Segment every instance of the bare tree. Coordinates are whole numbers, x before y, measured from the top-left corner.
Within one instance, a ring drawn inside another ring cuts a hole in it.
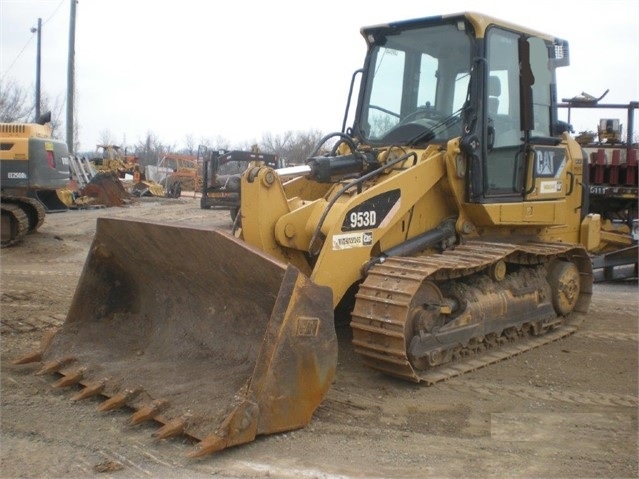
[[[36,120],[33,116],[35,113],[35,108],[31,101],[31,92],[20,86],[13,80],[0,81],[0,121],[8,123],[21,122],[32,122]],[[56,138],[60,138],[62,133],[62,114],[64,103],[59,97],[54,100],[45,92],[41,92],[41,112],[51,111],[51,120],[52,136]]]
[[[139,163],[141,166],[150,165],[156,165],[162,157],[174,149],[162,143],[154,133],[148,132],[145,140],[137,143],[134,147],[134,153],[139,159]]]
[[[64,107],[64,100],[61,100],[60,96],[56,97],[53,101],[47,92],[41,92],[41,111],[44,112],[51,111],[51,120],[50,124],[52,129],[52,136],[59,139],[64,138],[65,133],[62,120]]]
[[[300,164],[305,162],[308,157],[316,147],[319,140],[322,138],[323,134],[317,130],[311,130],[307,131],[288,131],[280,135],[274,135],[270,133],[264,134],[259,146],[262,151],[276,154],[282,158],[286,159],[289,164]]]
[[[105,129],[100,132],[99,139],[99,143],[103,145],[115,145],[116,143],[114,134],[108,129]]]
[[[252,151],[256,145],[256,141],[254,140],[243,140],[243,141],[235,143],[232,149],[234,149],[246,151]],[[259,149],[262,151],[267,152],[271,152],[271,150],[268,150],[260,147]]]
[[[277,154],[283,157],[282,153],[286,151],[293,142],[294,134],[292,131],[287,131],[280,135],[274,135],[269,132],[265,133],[262,137],[261,144],[260,143],[261,149],[267,152]]]
[[[189,134],[185,137],[184,143],[185,141],[185,147],[184,154],[193,155],[196,149],[195,139],[194,139],[193,135]]]
[[[230,145],[230,141],[220,135],[219,135],[214,138],[207,138],[203,137],[199,139],[198,145],[206,146],[208,149],[215,150],[227,150],[232,149]]]
[[[34,108],[29,102],[29,98],[30,94],[24,89],[19,86],[14,80],[9,80],[5,81],[0,81],[0,121],[8,123],[19,122],[25,122],[29,121],[30,117],[33,113]]]

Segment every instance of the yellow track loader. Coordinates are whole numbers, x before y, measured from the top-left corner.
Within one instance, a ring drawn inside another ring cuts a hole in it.
[[[414,382],[429,384],[479,368],[573,333],[589,304],[593,279],[590,252],[605,242],[619,248],[633,245],[626,234],[600,233],[600,217],[587,212],[587,157],[557,117],[555,69],[568,64],[568,42],[472,12],[388,23],[361,29],[368,48],[363,68],[354,75],[350,92],[358,92],[356,109],[348,114],[353,93],[349,97],[342,131],[325,136],[305,165],[281,169],[257,166],[241,176],[241,227],[231,233],[137,221],[101,219],[65,324],[40,350],[16,362],[42,361],[39,372],[61,375],[56,385],[77,387],[75,399],[99,394],[107,398],[98,408],[133,407],[132,423],[152,419],[162,424],[157,437],[184,434],[199,441],[190,455],[199,456],[253,440],[256,436],[304,427],[330,387],[338,363],[333,311],[349,311],[355,351],[369,367]]]

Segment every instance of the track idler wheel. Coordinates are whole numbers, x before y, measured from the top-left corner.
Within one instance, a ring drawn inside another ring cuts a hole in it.
[[[580,278],[578,269],[574,263],[567,261],[558,260],[550,265],[548,275],[548,282],[551,288],[552,304],[556,312],[560,316],[566,316],[572,312],[576,305],[580,292]]]
[[[416,337],[420,338],[431,334],[445,323],[445,319],[442,315],[442,307],[445,302],[444,298],[439,288],[432,281],[425,281],[420,287],[412,301],[410,312],[411,319],[407,323],[412,330],[408,331],[406,335],[407,341],[406,347],[410,352],[411,346],[411,341]],[[424,356],[418,356],[410,355],[411,364],[418,369],[428,369],[450,361],[450,352],[443,348],[437,348],[427,352]]]

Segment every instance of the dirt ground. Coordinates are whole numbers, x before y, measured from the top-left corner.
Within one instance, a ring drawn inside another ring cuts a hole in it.
[[[102,414],[95,411],[97,401],[70,402],[70,392],[50,388],[55,377],[34,375],[38,365],[14,366],[11,359],[36,347],[43,332],[62,324],[69,307],[99,216],[140,218],[231,229],[229,212],[200,210],[198,199],[183,196],[179,199],[150,199],[127,207],[73,211],[48,215],[42,229],[19,246],[1,250],[1,452],[0,477],[5,478],[128,478],[209,477],[246,478],[263,477],[290,478],[400,478],[449,477],[547,478],[551,477],[634,478],[639,477],[637,423],[638,389],[638,300],[636,280],[596,285],[592,305],[580,329],[574,335],[480,370],[428,387],[402,382],[364,368],[352,351],[348,329],[339,329],[340,353],[336,381],[306,429],[258,438],[255,442],[194,461],[184,456],[192,447],[184,440],[152,441],[153,424],[130,428],[125,422],[130,413],[124,411]]]

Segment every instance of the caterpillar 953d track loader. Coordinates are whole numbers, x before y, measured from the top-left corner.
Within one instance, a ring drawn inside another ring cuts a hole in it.
[[[304,427],[330,387],[338,363],[333,311],[350,310],[354,349],[368,366],[405,380],[430,384],[494,362],[574,332],[579,314],[587,312],[593,287],[590,251],[602,242],[626,244],[626,235],[600,231],[598,216],[587,214],[587,158],[557,117],[555,69],[568,64],[568,42],[475,13],[467,13],[396,22],[361,29],[368,48],[364,66],[352,79],[361,78],[355,114],[346,114],[342,131],[328,136],[304,166],[278,170],[264,166],[247,169],[241,180],[241,228],[234,233],[125,220],[101,219],[65,325],[37,352],[23,360],[43,361],[40,371],[61,374],[56,386],[81,385],[76,399],[98,394],[108,397],[99,407],[100,411],[125,405],[135,410],[131,422],[152,419],[162,424],[157,437],[184,434],[200,441],[191,453],[194,457],[253,440],[258,435]],[[174,245],[180,243],[187,255],[176,255]]]

